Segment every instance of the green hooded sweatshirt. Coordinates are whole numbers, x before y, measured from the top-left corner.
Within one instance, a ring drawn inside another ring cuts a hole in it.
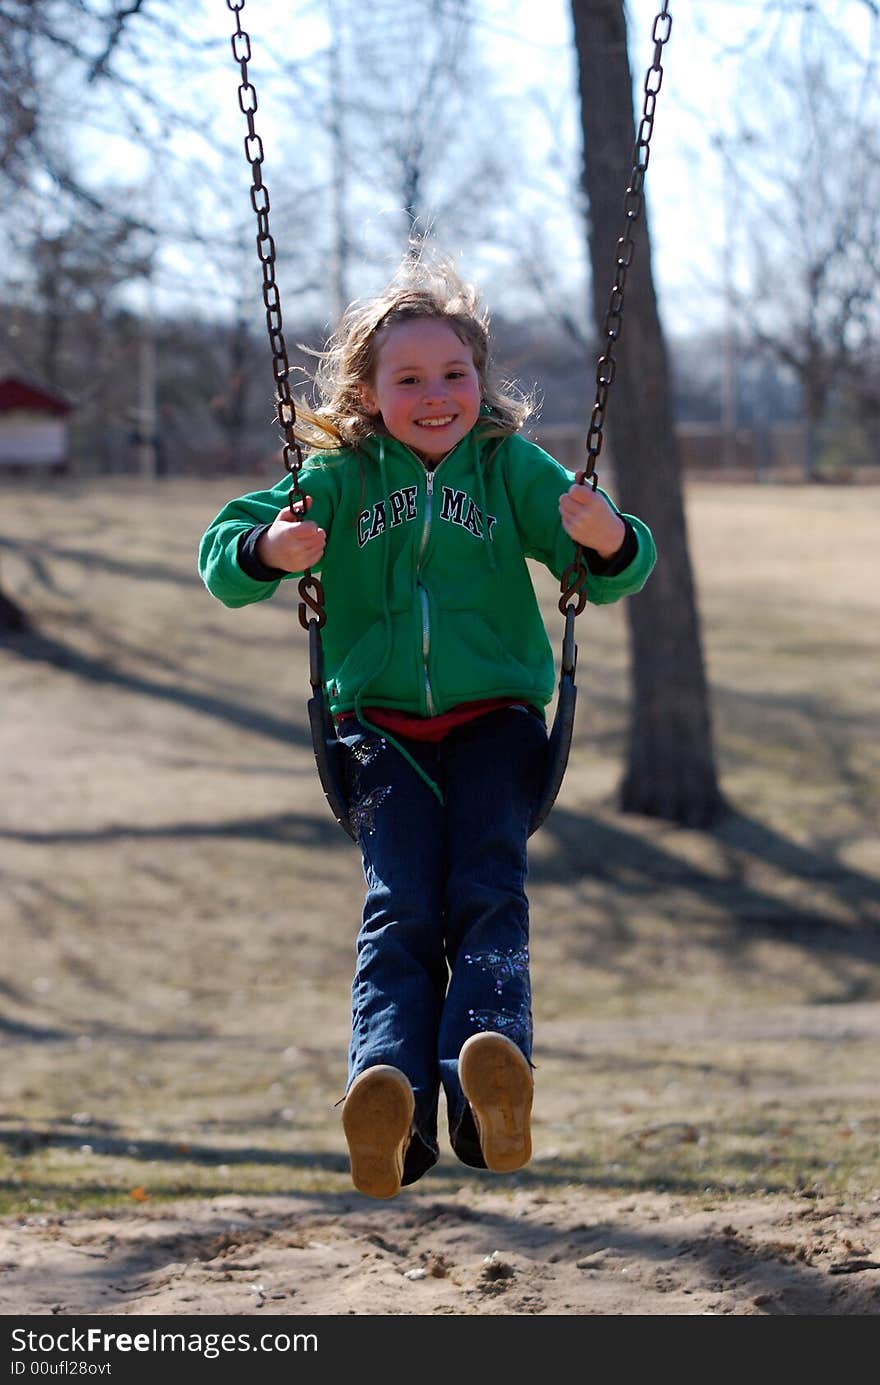
[[[562,528],[557,501],[576,479],[548,454],[519,435],[483,438],[479,424],[430,473],[412,450],[388,436],[373,435],[356,448],[318,453],[308,459],[300,474],[301,488],[313,501],[308,515],[328,536],[320,570],[328,619],[322,633],[328,706],[333,715],[374,705],[430,717],[461,704],[491,698],[512,698],[545,709],[555,690],[554,657],[539,609],[526,559],[538,559],[559,578],[574,556],[574,544]],[[288,574],[267,570],[265,581],[247,574],[239,562],[239,544],[257,526],[269,524],[288,503],[289,475],[272,488],[231,501],[214,519],[201,542],[198,568],[210,592],[231,608],[270,598]],[[603,605],[642,588],[657,555],[650,530],[634,516],[624,516],[635,533],[635,555],[623,571],[607,576],[587,574],[587,600]]]

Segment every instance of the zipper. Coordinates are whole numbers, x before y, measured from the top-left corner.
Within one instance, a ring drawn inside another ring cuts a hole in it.
[[[422,610],[422,651],[424,686],[427,714],[431,716],[435,715],[435,710],[428,666],[430,650],[430,617],[428,593],[419,576],[417,580]],[[420,574],[422,560],[430,530],[432,520],[434,477],[434,471],[427,471],[426,476],[426,495],[425,518],[418,557],[418,570]]]
[[[422,609],[422,652],[426,708],[428,716],[436,715],[428,668],[428,661],[430,650],[430,624],[428,598],[427,592],[422,584],[418,583]]]
[[[426,474],[427,487],[426,494],[425,516],[422,535],[418,555],[418,561],[419,567],[423,557],[432,522],[434,478],[435,473],[429,470]]]
[[[422,655],[425,702],[427,715],[432,716],[436,714],[428,667],[430,651],[430,614],[428,593],[420,578],[421,564],[431,529],[435,475],[438,470],[457,449],[460,443],[452,451],[440,459],[432,470],[426,470],[423,461],[413,449],[406,447],[426,477],[426,499],[424,524],[417,559],[417,581],[422,613]]]

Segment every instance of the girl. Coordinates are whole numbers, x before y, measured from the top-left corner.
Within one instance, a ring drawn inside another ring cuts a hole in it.
[[[593,491],[520,434],[529,402],[497,378],[490,360],[487,315],[449,263],[408,257],[384,293],[351,306],[322,356],[316,380],[322,402],[314,412],[299,411],[299,435],[314,448],[300,475],[309,518],[295,518],[287,502],[290,479],[227,504],[201,541],[200,573],[212,594],[233,608],[272,597],[283,579],[320,566],[328,619],[323,635],[327,697],[346,751],[350,813],[362,853],[366,892],[353,982],[348,1084],[342,1112],[354,1186],[369,1196],[386,1199],[422,1176],[438,1159],[438,1096],[443,1087],[452,1149],[468,1165],[506,1173],[531,1158],[532,1042],[526,878],[528,825],[543,783],[546,737],[544,710],[554,694],[555,666],[525,559],[539,559],[559,577],[583,545],[588,600],[604,604],[641,589],[656,559],[651,533],[637,517],[620,514],[601,490]]]

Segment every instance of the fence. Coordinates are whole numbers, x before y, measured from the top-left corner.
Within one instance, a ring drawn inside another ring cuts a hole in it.
[[[796,422],[754,427],[742,427],[729,434],[717,424],[678,423],[675,432],[683,473],[704,479],[803,480],[808,474],[808,431],[805,423]],[[851,435],[829,425],[818,437],[817,472],[818,479],[862,481],[880,480],[880,438],[873,440],[866,429]],[[535,440],[569,469],[575,471],[584,463],[586,428],[580,424],[553,424],[536,427]],[[613,451],[607,439],[600,458],[599,470],[606,481],[613,475]]]

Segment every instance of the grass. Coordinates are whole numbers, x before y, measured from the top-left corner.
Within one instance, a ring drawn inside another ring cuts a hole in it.
[[[265,606],[230,613],[208,597],[194,572],[197,541],[209,519],[246,478],[211,481],[66,483],[46,493],[21,483],[2,487],[2,580],[34,624],[0,651],[4,796],[0,817],[3,1063],[0,1090],[0,1213],[17,1215],[241,1192],[340,1191],[349,1186],[337,1105],[344,1091],[350,973],[362,883],[358,854],[331,819],[315,775],[306,731],[307,655],[291,589]],[[687,498],[722,785],[734,812],[710,834],[618,814],[613,800],[628,718],[625,609],[588,610],[579,620],[581,706],[571,766],[554,812],[531,846],[536,1079],[535,1160],[510,1186],[670,1187],[693,1199],[821,1188],[847,1200],[871,1199],[880,1183],[875,1064],[880,1023],[880,848],[877,830],[877,584],[871,582],[880,491],[872,488],[690,485]],[[445,1153],[430,1181],[433,1194],[474,1177]],[[557,645],[556,584],[538,573],[539,592]]]

